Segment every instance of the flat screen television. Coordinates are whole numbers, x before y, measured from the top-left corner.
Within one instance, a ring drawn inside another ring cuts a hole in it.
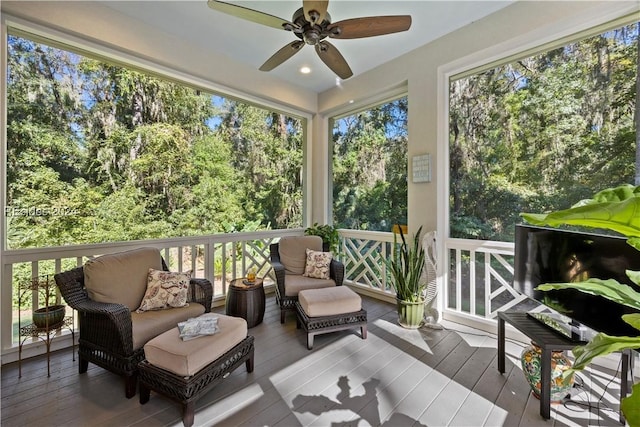
[[[560,313],[572,320],[572,325],[585,326],[591,330],[617,336],[639,336],[640,332],[623,321],[620,317],[624,314],[638,312],[631,308],[598,296],[590,295],[573,289],[546,291],[534,290],[539,284],[581,281],[590,278],[608,279],[612,278],[635,289],[640,292],[640,288],[631,281],[625,274],[626,269],[640,271],[640,252],[627,244],[626,238],[523,225],[516,225],[515,241],[514,286],[516,290]]]

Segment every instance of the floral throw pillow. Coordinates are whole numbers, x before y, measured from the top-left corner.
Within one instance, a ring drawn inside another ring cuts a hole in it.
[[[140,307],[136,310],[138,313],[146,311],[187,306],[187,299],[189,284],[191,276],[191,271],[181,272],[170,272],[161,270],[149,269],[147,280],[147,288]]]
[[[326,252],[314,251],[307,248],[306,251],[306,262],[304,276],[313,278],[326,279],[330,279],[330,264],[332,260],[332,252]]]

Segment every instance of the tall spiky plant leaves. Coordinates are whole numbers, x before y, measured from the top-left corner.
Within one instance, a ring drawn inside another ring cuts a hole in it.
[[[393,253],[390,259],[385,260],[388,268],[391,273],[391,282],[398,298],[408,302],[417,302],[423,300],[423,294],[426,284],[422,274],[424,267],[425,254],[421,244],[420,238],[422,226],[414,236],[412,240],[408,242],[404,235],[401,228],[398,226],[401,243],[398,243],[397,237],[394,233],[394,240]]]

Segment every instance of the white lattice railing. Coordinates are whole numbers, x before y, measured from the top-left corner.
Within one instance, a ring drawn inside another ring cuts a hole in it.
[[[457,239],[445,239],[445,253],[444,268],[440,268],[439,286],[441,297],[441,309],[445,312],[453,312],[481,319],[494,319],[497,315],[497,311],[511,308],[526,301],[526,297],[518,293],[511,285],[513,278],[514,243]],[[341,238],[341,258],[345,264],[346,277],[349,284],[358,287],[384,299],[395,300],[395,294],[388,281],[384,259],[391,255],[394,234],[389,233],[346,230],[340,230]]]
[[[507,242],[483,241],[459,239],[446,239],[445,244],[445,250],[448,258],[445,280],[443,304],[445,310],[450,310],[455,312],[488,319],[495,319],[498,311],[511,308],[526,301],[526,297],[515,290],[512,286],[514,274],[513,264],[514,254],[514,244]]]
[[[292,229],[242,233],[223,234],[206,236],[111,243],[63,247],[13,250],[4,251],[2,255],[2,282],[0,303],[2,344],[2,354],[17,346],[18,307],[14,304],[18,283],[36,276],[50,275],[82,265],[86,260],[99,255],[123,251],[143,246],[150,246],[159,248],[171,271],[181,271],[192,270],[193,277],[206,278],[214,284],[214,302],[223,303],[229,282],[237,277],[242,277],[250,267],[256,267],[260,276],[266,276],[265,285],[273,286],[269,261],[269,245],[285,235],[302,235],[303,229]],[[35,300],[30,303],[32,308],[40,306],[34,293]],[[30,312],[21,314],[26,317]]]
[[[341,239],[340,258],[345,265],[345,280],[352,285],[384,299],[395,299],[395,293],[388,280],[386,267],[384,259],[390,256],[393,242],[393,234],[389,233],[352,230],[340,230]]]

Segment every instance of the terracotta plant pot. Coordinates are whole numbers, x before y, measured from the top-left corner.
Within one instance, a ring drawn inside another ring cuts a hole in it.
[[[34,325],[40,328],[50,328],[57,325],[63,321],[65,315],[66,305],[54,305],[52,306],[39,308],[33,313],[32,318]]]

